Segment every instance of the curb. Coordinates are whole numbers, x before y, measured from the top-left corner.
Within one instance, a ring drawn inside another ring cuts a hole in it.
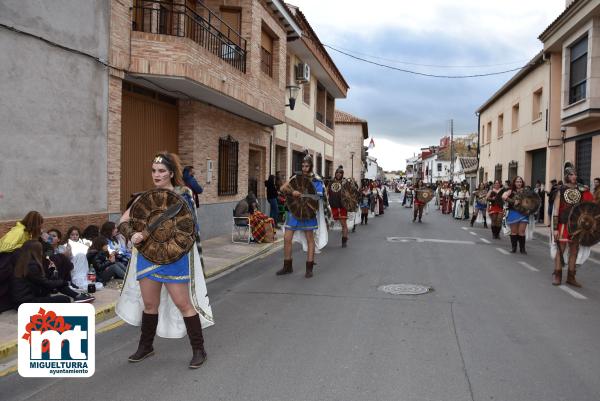
[[[247,255],[237,259],[228,264],[221,267],[205,276],[206,279],[217,276],[228,270],[236,268],[277,248],[279,244],[283,242],[282,238],[275,241],[270,245],[253,254]],[[96,324],[106,321],[116,316],[115,307],[116,309],[116,301],[96,309],[95,318],[96,316]],[[17,350],[17,341],[15,340],[0,345],[0,362],[1,362],[16,354]],[[102,332],[108,331],[113,328],[119,327],[122,324],[113,324],[106,328]],[[15,370],[9,369],[4,371],[0,372],[0,377],[5,376]]]

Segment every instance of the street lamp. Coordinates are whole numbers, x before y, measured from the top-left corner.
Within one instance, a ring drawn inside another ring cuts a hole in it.
[[[351,171],[352,179],[354,179],[353,172],[354,172],[353,167],[353,160],[355,152],[353,151],[350,152],[351,158]]]
[[[294,110],[295,105],[297,96],[300,89],[300,87],[295,85],[288,85],[290,86],[286,86],[286,88],[288,92],[289,104],[284,105],[286,106],[290,106],[290,110]]]

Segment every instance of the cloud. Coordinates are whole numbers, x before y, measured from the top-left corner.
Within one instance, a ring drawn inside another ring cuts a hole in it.
[[[361,0],[295,0],[294,4],[300,7],[322,42],[332,46],[386,59],[369,59],[401,68],[434,74],[455,75],[500,71],[522,66],[543,48],[537,37],[564,9],[564,0],[502,0],[494,1],[468,0],[430,0],[417,2],[405,0],[376,0],[367,5]],[[381,165],[388,170],[404,167],[405,159],[422,147],[438,144],[440,138],[448,133],[449,120],[454,119],[455,133],[477,132],[477,119],[474,111],[509,79],[514,73],[474,79],[441,79],[421,77],[366,64],[327,49],[350,86],[347,100],[336,100],[336,107],[368,120],[370,136],[375,138],[377,145],[376,153],[381,152]],[[391,60],[444,66],[489,65],[476,68],[428,67],[403,64]],[[390,156],[391,148],[403,156]]]
[[[419,152],[421,147],[417,145],[401,144],[392,140],[384,138],[375,139],[375,147],[368,151],[369,155],[375,157],[377,160],[378,165],[389,171],[392,170],[404,169],[406,160]],[[368,146],[370,139],[365,141],[365,146]]]

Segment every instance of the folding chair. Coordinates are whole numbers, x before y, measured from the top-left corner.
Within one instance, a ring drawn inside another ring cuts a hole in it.
[[[249,244],[252,237],[251,232],[251,227],[249,221],[249,217],[235,217],[235,210],[233,210],[232,231],[232,243],[244,243]]]

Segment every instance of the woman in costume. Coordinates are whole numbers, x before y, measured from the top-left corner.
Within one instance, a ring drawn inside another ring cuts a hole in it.
[[[176,261],[168,264],[157,264],[150,261],[134,248],[125,279],[122,292],[116,308],[117,314],[125,321],[133,325],[141,325],[141,335],[137,351],[129,357],[129,362],[138,362],[154,354],[153,341],[155,334],[167,338],[182,338],[187,332],[193,353],[189,368],[199,368],[207,357],[204,346],[202,327],[207,327],[214,324],[211,308],[208,300],[202,265],[201,251],[195,205],[192,192],[183,182],[180,162],[177,155],[162,151],[152,160],[152,179],[156,188],[172,191],[180,197],[192,214],[194,227],[189,229],[194,232],[188,240],[195,241],[195,246]],[[137,247],[150,237],[147,232],[135,232],[130,220],[130,212],[142,194],[123,215],[118,230]]]
[[[452,191],[448,183],[449,182],[444,182],[442,186],[441,192],[441,206],[442,214],[448,214],[452,213]]]
[[[508,204],[508,213],[506,217],[506,223],[510,226],[511,232],[511,252],[516,253],[518,243],[520,249],[520,253],[525,254],[527,253],[525,247],[526,237],[525,237],[528,224],[529,224],[529,216],[518,211],[514,208],[517,206],[515,196],[525,190],[525,183],[522,177],[516,176],[511,183],[511,187],[502,194],[502,199]]]
[[[422,221],[423,210],[426,204],[425,202],[419,200],[417,196],[417,191],[421,191],[426,189],[425,185],[421,179],[419,179],[413,191],[414,206],[413,211],[413,218],[412,222],[414,223],[418,218],[419,223],[423,222]]]
[[[469,195],[467,190],[465,186],[461,185],[459,188],[458,185],[454,193],[454,200],[455,204],[454,209],[454,219],[463,219],[468,218],[468,210],[468,203]]]
[[[487,223],[486,213],[487,205],[487,195],[486,184],[482,182],[479,186],[478,190],[473,193],[474,197],[474,210],[473,215],[471,219],[471,227],[473,227],[475,221],[480,213],[483,216],[484,228],[488,228]]]
[[[360,195],[359,202],[361,213],[361,224],[368,225],[368,217],[371,205],[372,199],[372,195],[367,185],[364,185],[361,191]]]
[[[343,167],[341,164],[336,170],[333,178],[327,187],[329,202],[334,220],[339,221],[342,229],[342,246],[343,248],[347,247],[348,235],[348,211],[344,206],[343,197],[348,195],[343,191],[343,186],[346,185],[346,181],[344,177],[344,172]]]
[[[488,212],[490,216],[491,220],[491,229],[494,239],[500,239],[500,234],[502,227],[502,222],[504,215],[504,202],[502,196],[504,189],[500,180],[495,180],[493,185],[487,195],[487,199],[489,203]]]
[[[594,196],[588,189],[577,183],[577,173],[573,166],[565,168],[565,183],[559,188],[559,196],[556,197],[553,209],[552,230],[552,236],[557,246],[557,252],[554,256],[555,262],[555,268],[553,274],[553,285],[557,286],[561,284],[562,276],[563,261],[566,257],[568,266],[567,277],[566,283],[575,287],[581,288],[581,284],[575,279],[577,262],[583,263],[583,260],[578,261],[579,252],[589,255],[589,249],[584,251],[580,245],[578,238],[573,238],[572,234],[569,230],[569,216],[572,209],[581,202],[594,202]]]
[[[311,155],[306,155],[302,162],[302,174],[305,178],[310,179],[317,195],[319,196],[319,207],[314,218],[301,220],[295,217],[291,212],[287,212],[286,222],[284,226],[284,263],[283,268],[276,272],[276,275],[283,275],[293,273],[292,258],[292,242],[300,242],[307,254],[305,278],[311,278],[313,274],[315,248],[321,249],[327,244],[327,225],[325,220],[324,205],[325,188],[322,179],[313,173],[313,161]],[[284,194],[299,198],[305,195],[293,189],[289,182],[296,177],[295,175],[279,189]]]

